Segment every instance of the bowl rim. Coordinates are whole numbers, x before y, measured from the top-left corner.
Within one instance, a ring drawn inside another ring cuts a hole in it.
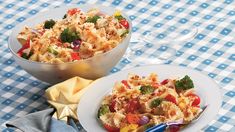
[[[88,6],[100,9],[101,7],[104,8],[109,8],[111,10],[119,10],[112,6],[112,7],[105,6],[98,4],[83,4],[81,5],[70,5],[63,7],[59,6],[59,7],[57,6],[53,8],[48,8],[48,10],[42,11],[37,14],[33,16],[32,16],[24,21],[20,23],[19,23],[12,29],[8,39],[8,47],[13,55],[14,56],[15,56],[22,61],[29,63],[37,64],[42,65],[47,65],[54,66],[72,64],[85,62],[94,59],[96,57],[102,56],[108,54],[119,47],[122,44],[130,37],[131,40],[132,28],[132,23],[130,19],[127,14],[123,11],[122,12],[121,10],[122,14],[128,22],[129,24],[129,32],[127,36],[115,47],[108,51],[107,52],[95,55],[86,59],[83,59],[71,62],[59,63],[49,63],[34,61],[28,60],[21,57],[17,55],[18,54],[14,51],[13,50],[11,44],[11,40],[13,40],[13,33],[18,27],[19,26],[24,23],[32,20],[32,21],[39,16],[44,14],[45,13],[49,12],[47,13],[53,12],[53,9],[60,9],[79,8],[79,6]],[[129,45],[130,42],[129,41],[127,45]]]

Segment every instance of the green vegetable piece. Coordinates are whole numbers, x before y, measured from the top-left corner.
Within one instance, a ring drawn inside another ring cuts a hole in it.
[[[63,17],[63,19],[67,18],[67,14],[66,13]]]
[[[101,106],[98,111],[98,118],[103,115],[107,113],[110,113],[110,110],[108,105],[106,104],[105,104]]]
[[[52,48],[54,47],[48,47],[48,52],[49,52],[55,55],[58,55],[58,52],[54,49]]]
[[[70,30],[68,29],[70,28],[67,28],[61,33],[60,38],[62,42],[69,42],[70,43],[78,39],[80,39],[79,35],[77,33]]]
[[[28,59],[28,55],[25,53],[23,53],[22,56],[22,58]]]
[[[154,88],[153,87],[148,85],[149,86],[141,86],[140,89],[141,93],[144,94],[149,94],[154,92]]]
[[[51,19],[46,21],[45,20],[44,27],[45,29],[49,29],[53,27],[55,25],[55,21]]]
[[[95,24],[100,17],[101,16],[94,15],[96,16],[90,17],[85,21],[87,22],[94,23]]]
[[[23,53],[21,57],[27,59],[29,59],[33,54],[33,52],[30,52],[27,56],[27,53]]]
[[[121,34],[121,37],[123,37],[130,32],[128,31],[130,30],[127,30]]]
[[[189,76],[187,74],[185,77],[181,79],[176,81],[175,84],[176,89],[181,90],[187,90],[193,88],[194,88],[194,86],[193,82]]]
[[[158,99],[154,99],[151,103],[150,106],[151,108],[158,107],[160,105],[163,100],[164,99],[159,98]]]
[[[120,20],[125,19],[122,15],[118,15],[120,16],[115,16],[116,19]]]

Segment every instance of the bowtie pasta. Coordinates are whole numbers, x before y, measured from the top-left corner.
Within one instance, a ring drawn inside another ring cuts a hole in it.
[[[111,94],[106,96],[104,98],[98,111],[98,118],[101,122],[107,131],[114,131],[129,132],[133,131],[142,132],[149,128],[158,124],[173,121],[179,120],[183,120],[184,124],[188,124],[195,118],[199,115],[202,110],[200,107],[200,100],[199,96],[195,93],[193,81],[187,75],[181,79],[166,79],[160,82],[156,74],[153,73],[146,77],[142,77],[134,74],[130,74],[127,80],[123,80],[115,84]],[[179,130],[183,125],[177,126]],[[166,129],[170,130],[171,128]]]
[[[44,22],[33,27],[26,27],[19,33],[17,37],[18,41],[22,44],[22,48],[17,52],[19,56],[29,60],[47,63],[58,63],[71,62],[92,57],[97,54],[104,53],[112,49],[118,45],[126,36],[129,32],[129,24],[127,20],[123,17],[119,11],[117,11],[112,15],[107,15],[102,13],[97,9],[92,9],[87,12],[86,13],[77,8],[74,8],[67,11],[62,20],[55,20],[51,19]]]

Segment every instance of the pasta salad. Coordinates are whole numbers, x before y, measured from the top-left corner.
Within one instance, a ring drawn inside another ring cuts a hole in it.
[[[158,81],[158,76],[153,73],[146,77],[142,77],[138,75],[132,74],[129,75],[127,80],[123,80],[115,84],[111,94],[106,96],[104,98],[98,111],[98,119],[102,124],[107,131],[112,132],[120,131],[123,132],[142,132],[149,128],[159,124],[182,119],[185,124],[172,128],[168,128],[167,131],[178,131],[182,127],[183,127],[199,115],[202,110],[200,107],[200,97],[195,93],[194,86],[193,82],[189,76],[187,75],[180,79],[166,79],[162,81]]]
[[[84,12],[78,8],[72,8],[74,9],[69,9],[61,20],[55,20],[51,19],[39,24],[34,27],[24,27],[22,31],[18,34],[17,39],[22,44],[22,48],[16,53],[21,57],[29,60],[47,63],[60,63],[71,62],[92,57],[98,54],[104,53],[112,49],[118,45],[126,37],[129,32],[129,24],[127,20],[121,15],[120,11],[116,11],[113,15],[108,15],[104,14],[97,9],[92,9],[87,12]]]

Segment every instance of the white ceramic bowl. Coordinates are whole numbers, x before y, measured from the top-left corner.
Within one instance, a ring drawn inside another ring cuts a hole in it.
[[[38,79],[51,84],[54,84],[75,76],[83,77],[89,79],[95,79],[103,76],[108,74],[110,70],[114,67],[124,54],[127,48],[130,41],[131,36],[131,32],[127,35],[125,39],[117,46],[113,49],[105,53],[96,55],[93,57],[84,60],[80,60],[75,62],[71,62],[60,64],[50,64],[32,61],[27,60],[18,56],[17,51],[21,48],[21,44],[17,41],[17,36],[24,26],[34,27],[33,26],[46,20],[51,19],[57,20],[62,19],[64,15],[68,9],[76,7],[81,9],[85,12],[93,8],[98,8],[102,12],[111,15],[115,12],[114,8],[97,5],[82,5],[80,6],[70,6],[55,8],[49,10],[44,12],[39,13],[33,17],[21,23],[15,27],[9,37],[8,43],[10,50],[12,53],[14,58],[19,65],[26,71]],[[126,14],[122,12],[122,14],[128,21],[130,25],[130,32],[132,28],[131,22]]]

